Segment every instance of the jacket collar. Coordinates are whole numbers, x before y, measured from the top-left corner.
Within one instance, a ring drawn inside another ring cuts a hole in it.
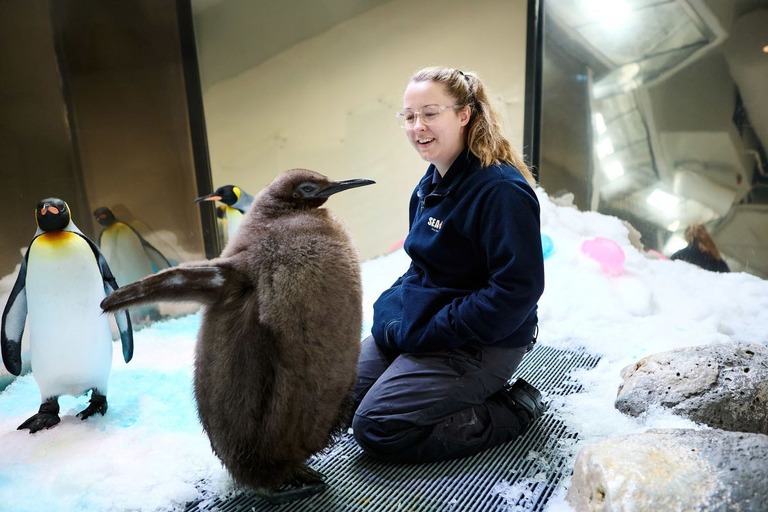
[[[430,164],[424,176],[419,183],[417,193],[419,198],[423,198],[427,196],[444,196],[449,195],[471,168],[476,165],[479,159],[473,154],[467,148],[459,154],[442,179],[437,182],[436,186],[432,189],[433,176],[437,171],[434,165]]]

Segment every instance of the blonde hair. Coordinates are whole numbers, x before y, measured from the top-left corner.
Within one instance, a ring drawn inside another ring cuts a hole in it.
[[[685,231],[685,238],[687,242],[696,244],[700,250],[716,259],[721,259],[721,254],[713,239],[703,224],[696,223],[687,227]]]
[[[502,134],[499,116],[491,104],[482,82],[475,72],[463,72],[457,69],[441,67],[428,67],[416,72],[408,82],[420,82],[429,81],[442,84],[450,96],[455,98],[456,104],[471,106],[470,120],[467,126],[467,138],[466,143],[470,151],[479,158],[484,167],[504,162],[514,165],[534,188],[536,184],[533,175],[522,157]]]

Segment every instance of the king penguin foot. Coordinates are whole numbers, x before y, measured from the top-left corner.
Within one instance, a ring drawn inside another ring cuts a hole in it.
[[[41,404],[38,413],[23,422],[17,429],[18,430],[29,429],[30,434],[34,433],[40,430],[52,427],[60,422],[59,413],[59,405],[57,399],[53,398]]]
[[[256,491],[256,494],[270,503],[276,505],[289,503],[301,499],[303,499],[323,491],[328,487],[322,474],[304,464],[297,468],[289,481],[277,487],[269,489],[260,489]]]
[[[90,405],[85,409],[76,415],[84,420],[96,413],[99,413],[103,416],[107,411],[108,406],[106,396],[100,394],[93,390],[90,401]]]

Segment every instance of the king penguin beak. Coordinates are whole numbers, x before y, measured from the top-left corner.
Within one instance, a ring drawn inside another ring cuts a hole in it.
[[[223,198],[221,196],[213,194],[208,194],[210,195],[203,196],[196,198],[194,202],[199,203],[205,201],[219,201]]]
[[[328,197],[338,192],[367,185],[375,184],[375,181],[367,179],[359,178],[357,179],[352,179],[339,181],[331,183],[330,186],[317,193],[315,197]]]

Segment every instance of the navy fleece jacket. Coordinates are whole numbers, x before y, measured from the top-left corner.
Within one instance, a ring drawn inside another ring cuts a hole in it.
[[[443,178],[433,185],[434,166],[430,166],[410,199],[410,228],[404,247],[412,261],[408,271],[377,299],[374,305],[372,334],[376,342],[383,347],[409,353],[433,351],[469,344],[493,344],[512,347],[526,346],[532,340],[537,322],[537,302],[544,290],[544,271],[540,230],[539,205],[536,195],[521,173],[512,166],[505,164],[482,168],[477,157],[468,151],[460,154]]]

